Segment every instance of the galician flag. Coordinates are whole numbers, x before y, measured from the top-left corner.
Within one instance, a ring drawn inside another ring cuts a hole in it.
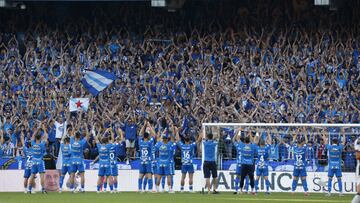
[[[83,109],[83,111],[87,111],[89,106],[89,98],[70,98],[69,103],[69,108],[70,112],[82,110],[80,109]]]

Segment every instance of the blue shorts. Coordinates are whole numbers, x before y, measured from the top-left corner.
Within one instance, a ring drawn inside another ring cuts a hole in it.
[[[118,176],[118,165],[116,164],[111,164],[111,168],[110,166],[111,172],[111,176]]]
[[[104,166],[99,166],[98,172],[98,176],[110,176],[111,172],[111,169],[109,165],[102,165]]]
[[[173,162],[169,164],[170,170],[170,175],[175,175],[175,163]]]
[[[294,168],[293,175],[295,177],[306,177],[307,175],[306,169],[305,168],[299,169]]]
[[[181,170],[181,171],[183,174],[190,173],[194,173],[194,168],[193,164],[189,164],[191,165],[182,165]]]
[[[157,174],[159,175],[166,176],[171,175],[170,170],[170,166],[168,165],[158,165],[157,168]]]
[[[151,165],[151,169],[153,174],[157,174],[157,165],[154,161]]]
[[[152,168],[151,163],[146,163],[148,164],[140,164],[139,171],[140,174],[143,174],[152,173]]]
[[[24,178],[29,178],[31,174],[31,168],[28,168],[24,169]]]
[[[236,168],[236,173],[235,171],[236,175],[241,176],[241,165],[237,165]]]
[[[269,175],[269,172],[268,167],[262,168],[258,168],[257,166],[256,171],[256,176],[260,177],[258,176],[264,176],[265,177]]]
[[[44,162],[40,163],[35,163],[32,165],[31,172],[33,174],[41,173],[45,173],[45,169]]]
[[[332,178],[335,174],[336,177],[342,177],[342,170],[339,168],[331,168],[333,169],[329,168],[328,173],[328,177]]]
[[[71,168],[70,164],[66,164],[68,165],[62,165],[61,171],[61,175],[66,175],[67,173],[70,174],[71,172]]]
[[[74,173],[79,172],[81,173],[85,171],[84,168],[84,164],[82,163],[72,163],[71,166],[71,172]]]

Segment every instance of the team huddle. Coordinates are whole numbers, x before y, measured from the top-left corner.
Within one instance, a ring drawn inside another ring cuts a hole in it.
[[[185,190],[185,178],[188,173],[189,192],[193,192],[193,177],[195,172],[193,161],[197,144],[202,143],[204,156],[203,169],[206,186],[210,194],[211,187],[216,193],[217,185],[217,140],[212,133],[208,133],[203,140],[203,135],[199,135],[197,140],[193,141],[188,136],[180,137],[178,128],[171,124],[169,128],[158,129],[156,133],[150,122],[145,122],[140,131],[138,140],[140,165],[139,169],[138,188],[139,192],[149,191],[154,192],[160,192],[160,186],[164,192],[166,181],[169,194],[174,192],[173,188],[174,182],[175,168],[174,155],[178,149],[181,154],[181,193]],[[85,126],[81,134],[78,128],[74,129],[70,126],[67,132],[62,138],[61,142],[62,162],[61,174],[59,184],[59,192],[62,192],[64,177],[68,174],[70,178],[70,190],[75,193],[75,174],[79,174],[81,179],[79,192],[85,192],[84,161],[84,150],[86,142],[92,134],[96,141],[99,155],[92,163],[98,162],[98,171],[97,192],[106,191],[108,184],[111,193],[116,193],[118,189],[118,164],[116,156],[116,148],[121,140],[122,132],[118,132],[118,138],[110,127],[103,132],[97,131],[94,126],[90,133]],[[269,168],[269,160],[271,137],[269,131],[265,137],[259,136],[259,133],[245,131],[240,128],[235,131],[235,135],[232,140],[237,151],[236,158],[237,163],[235,185],[235,194],[243,193],[243,189],[251,187],[251,195],[258,193],[260,177],[265,180],[266,194],[270,194]],[[43,158],[46,148],[47,133],[45,125],[42,125],[34,131],[31,142],[23,147],[27,158],[24,173],[24,188],[26,193],[33,193],[34,181],[36,174],[40,174],[42,192],[46,193],[44,186],[44,174],[45,170]],[[293,161],[294,165],[293,171],[292,192],[294,193],[301,178],[305,196],[309,194],[306,178],[307,148],[307,137],[305,131],[294,134],[292,142]],[[326,145],[328,152],[328,197],[331,193],[333,176],[337,177],[339,192],[342,197],[342,173],[341,160],[345,139],[341,144],[337,138],[331,140],[331,144]],[[322,135],[323,140],[328,143],[327,135]],[[213,179],[212,186],[210,182],[210,175]]]

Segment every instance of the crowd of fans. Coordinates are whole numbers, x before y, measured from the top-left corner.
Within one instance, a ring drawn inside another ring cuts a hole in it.
[[[171,123],[180,128],[181,136],[189,135],[195,140],[203,122],[330,123],[359,123],[360,99],[359,22],[360,13],[350,5],[343,5],[336,13],[325,8],[314,7],[311,1],[296,0],[292,1],[198,1],[185,3],[185,8],[174,13],[137,5],[84,6],[71,8],[66,6],[32,7],[25,11],[7,11],[0,14],[0,109],[2,144],[1,155],[19,155],[22,145],[20,137],[30,140],[33,129],[45,123],[49,136],[49,152],[57,156],[59,141],[56,137],[56,124],[66,123],[69,128],[84,124],[90,131],[92,126],[97,126],[96,130],[104,130],[111,127],[117,135],[121,128],[125,139],[134,139],[146,119],[160,132]],[[118,78],[115,82],[96,97],[92,97],[83,87],[80,82],[84,70],[97,68],[113,72]],[[69,97],[91,97],[88,112],[70,113],[68,109]],[[94,140],[90,138],[85,158],[94,159],[97,152]],[[279,145],[290,141],[286,137],[274,136],[273,145]],[[312,140],[319,155],[322,144],[315,134]],[[358,134],[351,132],[346,152],[352,151],[351,141]],[[119,153],[122,157],[126,156],[125,143],[121,142],[122,147]],[[223,137],[225,146],[228,135],[225,130]]]

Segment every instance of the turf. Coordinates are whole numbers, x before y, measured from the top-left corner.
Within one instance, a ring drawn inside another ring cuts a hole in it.
[[[65,192],[61,194],[57,193],[42,194],[40,193],[30,195],[22,193],[0,193],[0,203],[94,203],[139,203],[211,203],[238,202],[260,203],[269,202],[284,203],[289,202],[318,203],[349,203],[354,195],[346,195],[343,197],[334,194],[332,197],[325,197],[323,193],[314,193],[307,197],[300,193],[295,194],[294,196],[289,193],[273,193],[270,195],[265,195],[264,193],[260,193],[256,196],[248,195],[235,195],[231,193],[223,193],[215,195],[211,194],[211,195],[196,193],[192,194],[188,193],[164,194],[160,193],[156,194],[147,193],[143,194],[131,192],[124,192],[116,194],[112,194],[108,193],[104,194],[99,194],[92,192],[74,194]]]

